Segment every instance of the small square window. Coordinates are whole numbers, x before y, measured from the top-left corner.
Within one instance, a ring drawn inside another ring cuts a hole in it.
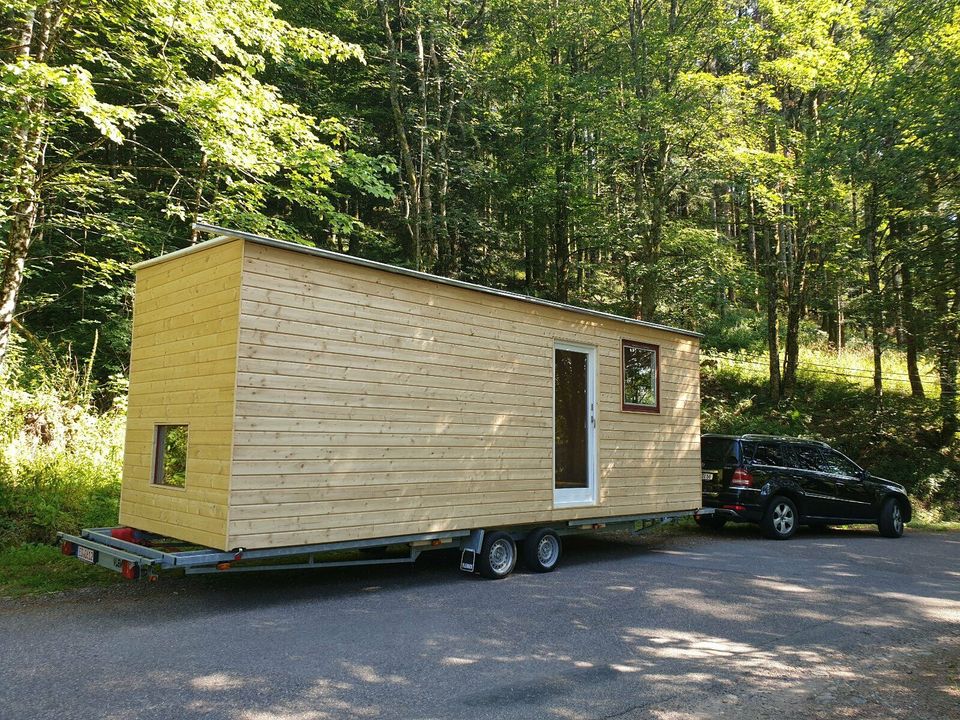
[[[156,425],[154,466],[153,471],[153,484],[182,488],[185,487],[188,435],[188,425]]]
[[[659,412],[659,361],[659,348],[654,345],[624,340],[622,346],[622,407],[623,411]]]

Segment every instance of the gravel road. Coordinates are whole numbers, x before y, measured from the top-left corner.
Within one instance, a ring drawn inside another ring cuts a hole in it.
[[[547,576],[519,572],[495,583],[460,574],[451,553],[432,552],[410,567],[182,578],[19,601],[0,600],[0,719],[5,720],[115,719],[346,720],[355,718],[560,719],[643,718],[901,718],[939,720],[960,718],[960,534],[910,532],[900,540],[883,539],[872,528],[801,532],[789,542],[764,541],[754,527],[710,535],[568,539],[561,568]]]

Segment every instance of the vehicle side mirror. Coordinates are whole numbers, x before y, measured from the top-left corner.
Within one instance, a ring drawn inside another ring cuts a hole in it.
[[[862,480],[868,480],[870,477],[870,472],[866,469],[861,469],[860,478]]]

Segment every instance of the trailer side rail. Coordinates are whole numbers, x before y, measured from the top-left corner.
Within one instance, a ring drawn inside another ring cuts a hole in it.
[[[476,555],[481,551],[485,529],[458,530],[277,548],[248,550],[243,548],[227,551],[196,547],[180,541],[126,528],[93,528],[83,530],[80,535],[57,533],[64,554],[76,556],[81,561],[111,569],[133,580],[145,574],[153,580],[160,570],[182,569],[189,574],[224,572],[251,572],[257,570],[300,569],[414,562],[422,551],[458,544],[461,551],[461,569],[474,571]],[[591,530],[627,530],[638,531],[683,518],[712,513],[711,509],[693,509],[680,511],[570,520],[565,522],[503,528],[518,541],[534,530],[548,527],[558,534],[566,535]],[[407,555],[387,558],[321,561],[314,556],[332,552],[384,548],[398,545],[408,545]],[[140,543],[117,536],[121,530],[127,536],[135,534]],[[306,557],[306,562],[294,562],[298,557]],[[248,565],[240,561],[256,561]]]

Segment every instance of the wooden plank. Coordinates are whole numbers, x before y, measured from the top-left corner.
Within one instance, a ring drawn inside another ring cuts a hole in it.
[[[477,481],[465,480],[449,480],[441,482],[417,482],[414,478],[407,482],[398,482],[394,479],[386,484],[344,485],[321,482],[308,488],[259,488],[246,490],[235,489],[232,496],[233,506],[291,503],[333,503],[337,501],[399,497],[419,497],[433,495],[479,494],[489,492],[510,492],[535,490],[550,493],[550,487],[542,475],[531,478],[512,476],[498,481],[486,480]]]
[[[234,494],[249,491],[300,490],[319,492],[326,488],[337,488],[386,487],[398,484],[416,484],[425,482],[423,470],[395,470],[389,473],[375,472],[332,472],[327,464],[321,470],[297,468],[293,471],[280,471],[274,463],[269,472],[244,475],[238,473],[232,478],[231,487]],[[429,484],[439,487],[452,482],[475,482],[488,483],[492,486],[507,485],[512,486],[516,483],[518,487],[529,482],[539,482],[544,487],[550,487],[552,482],[551,468],[547,467],[521,468],[512,465],[507,467],[485,469],[474,473],[466,473],[460,469],[434,469],[430,474]]]
[[[282,441],[293,445],[317,443],[317,435],[332,432],[389,435],[439,435],[448,433],[455,436],[481,436],[514,437],[540,434],[545,430],[552,436],[552,425],[548,417],[532,421],[522,417],[510,422],[502,422],[492,434],[490,424],[468,422],[460,416],[448,416],[449,420],[437,421],[435,417],[425,421],[409,420],[385,420],[379,422],[373,419],[343,418],[330,418],[326,417],[310,419],[238,416],[236,425],[237,437],[244,444],[276,444]]]
[[[260,460],[235,460],[233,467],[233,484],[238,487],[237,478],[244,475],[262,475],[265,480],[272,477],[297,473],[307,474],[342,473],[374,473],[383,474],[399,472],[417,472],[422,474],[438,469],[435,460],[423,459],[410,460],[399,463],[388,458],[384,459],[374,459],[336,461],[296,460],[287,461],[274,459]],[[538,457],[523,458],[503,457],[492,457],[488,455],[482,458],[460,459],[448,459],[441,465],[444,470],[470,471],[481,477],[489,470],[517,470],[540,469],[551,471],[553,459]]]
[[[308,391],[313,393],[367,396],[374,394],[381,397],[394,398],[453,400],[465,404],[481,403],[507,405],[541,406],[546,402],[552,402],[552,388],[546,387],[511,393],[505,388],[500,392],[489,390],[473,390],[468,387],[444,387],[430,384],[430,377],[425,377],[419,382],[404,383],[384,381],[374,382],[318,377],[313,378],[276,375],[265,375],[242,372],[236,375],[238,387],[244,388],[299,392]]]
[[[422,361],[413,362],[394,359],[379,362],[374,358],[365,358],[364,366],[346,365],[336,356],[317,354],[316,359],[308,362],[295,360],[288,357],[281,359],[261,360],[245,357],[240,359],[239,372],[252,375],[312,378],[320,377],[347,381],[426,385],[432,387],[467,388],[502,392],[508,389],[542,395],[544,386],[549,388],[550,378],[548,373],[532,375],[511,372],[508,376],[492,370],[466,369],[461,366],[431,366],[427,371]]]
[[[455,462],[457,468],[470,468],[469,463],[475,461],[489,462],[492,454],[496,462],[505,462],[513,460],[533,460],[551,467],[550,446],[544,441],[540,447],[526,445],[509,447],[497,445],[495,454],[491,445],[455,446],[430,445],[426,446],[397,445],[335,446],[278,447],[237,445],[234,454],[234,472],[239,473],[241,468],[252,462],[298,464],[303,461],[313,464],[325,462],[330,472],[356,472],[355,467],[371,464],[377,467],[390,469],[402,464],[421,469],[428,479],[432,463],[446,467]]]
[[[295,428],[302,425],[324,421],[335,422],[343,420],[368,420],[385,419],[384,409],[374,406],[315,404],[291,404],[278,402],[256,401],[238,397],[237,406],[237,428],[246,430]],[[545,422],[552,425],[552,407],[546,405],[539,408],[524,410],[520,412],[510,412],[504,408],[497,408],[495,412],[459,408],[455,411],[441,412],[431,409],[407,408],[401,417],[412,422],[434,423],[442,425],[452,424],[461,420],[465,423],[498,426],[505,424],[516,425],[529,424],[536,427]]]
[[[552,443],[553,433],[551,426],[513,428],[506,426],[493,433],[485,426],[439,426],[435,424],[397,423],[386,424],[380,432],[373,423],[359,425],[340,422],[308,432],[279,432],[238,430],[234,436],[238,445],[246,447],[294,448],[303,447],[316,449],[327,448],[335,450],[339,448],[389,447],[393,446],[444,447],[478,446],[488,447],[494,443],[498,446],[528,448],[535,439]]]
[[[296,405],[312,406],[321,402],[324,406],[374,408],[409,411],[460,412],[464,407],[464,402],[444,398],[416,396],[412,393],[394,396],[348,392],[344,393],[252,388],[240,386],[237,391],[237,401],[249,402],[286,403],[291,406],[290,415],[294,416],[301,411]],[[552,403],[545,399],[538,405],[516,402],[508,408],[503,403],[491,402],[474,402],[469,404],[477,413],[522,415],[528,417],[538,417],[552,410]]]
[[[481,508],[493,505],[537,505],[546,510],[552,506],[553,495],[551,490],[506,490],[467,494],[431,494],[348,499],[333,501],[316,501],[234,505],[231,509],[231,521],[254,520],[284,520],[292,514],[299,518],[324,518],[362,513],[425,510],[447,511],[454,506],[465,511],[469,508],[474,512]]]

